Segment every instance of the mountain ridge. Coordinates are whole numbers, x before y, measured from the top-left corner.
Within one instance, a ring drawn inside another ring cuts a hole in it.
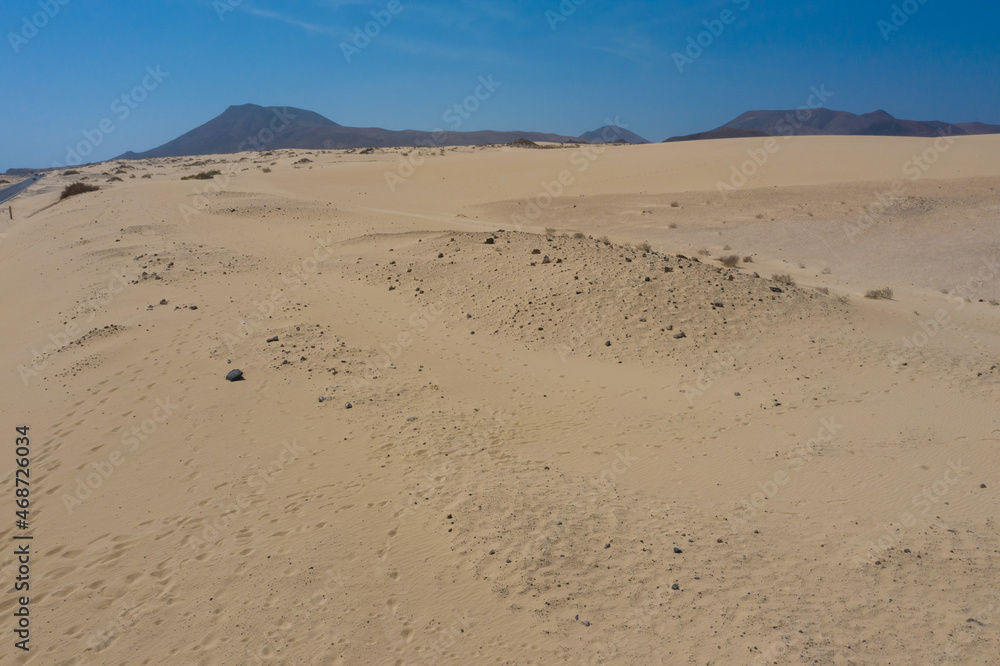
[[[621,127],[608,125],[576,137],[540,132],[483,130],[468,132],[439,130],[432,132],[417,130],[391,130],[375,127],[350,127],[341,125],[315,112],[293,107],[263,107],[255,104],[231,105],[220,115],[176,138],[150,150],[139,152],[128,151],[114,159],[141,159],[241,152],[246,150],[293,149],[345,149],[375,147],[444,147],[464,145],[487,145],[508,143],[517,139],[526,139],[537,142],[568,143],[609,143],[620,141],[631,143],[649,143],[645,139]]]
[[[718,138],[734,138],[744,136],[758,136],[762,133],[767,136],[807,136],[816,135],[839,136],[890,136],[913,137],[958,136],[980,134],[1000,134],[1000,125],[991,125],[978,122],[957,124],[934,120],[930,121],[916,121],[897,118],[882,109],[863,114],[821,108],[808,109],[808,115],[802,110],[753,110],[745,112],[727,123],[713,130],[696,134],[668,138],[666,142]]]

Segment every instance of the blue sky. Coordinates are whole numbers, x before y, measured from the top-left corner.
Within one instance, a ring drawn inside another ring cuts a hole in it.
[[[475,92],[479,77],[491,77],[501,85],[463,123],[461,130],[518,129],[577,135],[615,119],[649,140],[715,128],[746,110],[795,108],[806,103],[813,85],[834,93],[826,106],[860,113],[882,108],[903,119],[1000,122],[1000,7],[994,2],[811,0],[791,3],[760,0],[662,1],[542,0],[429,1],[387,0],[31,0],[4,0],[0,7],[0,83],[5,97],[0,112],[0,171],[19,166],[44,167],[65,159],[66,146],[100,136],[90,161],[153,148],[209,120],[233,104],[288,105],[312,110],[344,125],[430,130],[445,127],[444,112]],[[345,57],[344,48],[375,11],[386,24],[365,47]],[[704,47],[679,69],[676,60],[700,34]]]

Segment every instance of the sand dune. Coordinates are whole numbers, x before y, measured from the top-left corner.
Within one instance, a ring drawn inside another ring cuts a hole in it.
[[[30,424],[34,449],[33,649],[27,664],[995,663],[1000,650],[1000,533],[997,528],[1000,348],[1000,235],[997,230],[1000,137],[980,136],[943,145],[927,138],[797,137],[770,145],[751,139],[603,148],[290,151],[100,164],[80,170],[102,190],[54,203],[72,176],[51,175],[14,202],[14,221],[2,220],[0,246],[8,424]],[[876,287],[893,288],[893,301],[862,297]],[[213,180],[179,180],[208,168],[222,171]],[[733,169],[754,173],[733,187]],[[236,367],[246,381],[223,380]]]

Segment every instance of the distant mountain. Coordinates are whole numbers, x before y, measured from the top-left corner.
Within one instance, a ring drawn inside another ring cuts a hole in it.
[[[744,138],[764,137],[768,136],[765,132],[754,129],[737,129],[725,127],[710,131],[688,135],[671,137],[665,140],[664,143],[673,142],[717,139]]]
[[[973,122],[971,123],[960,123],[957,125],[971,135],[988,134],[1000,134],[1000,125],[991,125],[978,122]]]
[[[554,134],[518,131],[490,131],[463,132],[451,131],[431,132],[411,130],[396,131],[379,128],[362,128],[342,126],[317,113],[292,107],[263,107],[253,104],[230,107],[219,116],[181,136],[154,149],[140,153],[128,152],[119,157],[123,159],[156,158],[239,152],[253,150],[290,149],[343,149],[373,147],[426,146],[432,147],[503,144],[522,138],[537,142],[572,143],[608,143],[623,140],[633,143],[647,143],[642,138],[622,128],[612,127],[601,128],[580,137],[571,137]],[[606,134],[611,140],[602,139]]]
[[[628,130],[616,125],[608,125],[580,135],[579,139],[585,142],[596,143],[618,143],[622,142],[632,144],[647,144],[649,141]]]
[[[959,136],[973,134],[987,134],[1000,133],[1000,126],[977,123],[954,124],[938,121],[918,121],[898,119],[884,110],[880,110],[860,115],[848,112],[821,108],[811,110],[808,118],[802,119],[797,115],[798,111],[750,111],[743,114],[715,130],[691,137],[708,138],[726,138],[725,131],[732,130],[746,132],[757,131],[769,136],[816,135],[850,135],[928,137],[947,135]],[[677,137],[671,140],[684,140],[690,137]]]

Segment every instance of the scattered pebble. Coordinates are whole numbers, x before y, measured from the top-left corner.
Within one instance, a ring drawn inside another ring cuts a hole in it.
[[[346,410],[347,409],[351,409],[353,407],[352,403],[348,402],[345,405]]]
[[[234,369],[229,372],[224,379],[231,382],[243,380],[243,374],[242,370]]]

